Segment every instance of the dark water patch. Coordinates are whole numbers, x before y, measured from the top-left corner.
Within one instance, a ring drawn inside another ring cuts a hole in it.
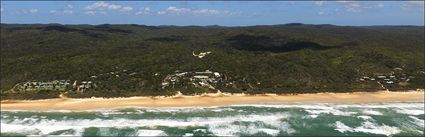
[[[99,136],[98,133],[100,131],[99,128],[93,127],[89,127],[91,128],[86,128],[83,133],[83,136]]]
[[[425,120],[425,114],[419,114],[421,115],[417,115],[417,119],[418,118],[422,120]]]
[[[70,135],[79,134],[77,133],[76,132],[76,131],[72,129],[66,129],[68,130],[64,130],[54,131],[48,134],[51,135]]]
[[[27,137],[27,135],[26,134],[16,133],[0,133],[0,136],[5,137]]]
[[[307,112],[303,114],[305,115],[291,115],[291,117],[289,117],[287,121],[295,131],[298,131],[293,135],[306,136],[342,136],[347,135],[346,133],[342,133],[334,129],[336,129],[335,123],[338,121],[343,123],[351,127],[361,126],[362,121],[355,117],[349,116],[337,116],[330,114],[320,114],[315,118],[304,118],[304,117],[308,116]],[[351,136],[353,134],[358,135],[368,135],[364,133],[350,133]]]
[[[172,127],[162,126],[158,126],[154,128],[146,128],[148,127],[138,128],[140,129],[155,130],[159,130],[164,131],[167,135],[176,136],[183,136],[187,134],[188,133],[193,134],[193,136],[214,136],[213,133],[209,132],[207,128],[207,127],[200,126],[196,126],[178,127]]]
[[[137,131],[137,129],[133,128],[124,128],[106,127],[92,127],[84,129],[84,130],[82,135],[85,136],[138,136]]]

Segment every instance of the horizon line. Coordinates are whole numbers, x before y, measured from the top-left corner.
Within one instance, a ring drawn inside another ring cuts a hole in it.
[[[220,25],[216,24],[212,25],[166,25],[149,25],[145,24],[125,23],[103,23],[99,24],[71,23],[21,23],[0,23],[2,25],[88,25],[92,26],[109,25],[136,25],[143,26],[162,27],[170,26],[173,27],[246,27],[265,26],[282,26],[280,25],[287,26],[307,25],[324,26],[347,26],[358,27],[377,26],[410,26],[425,27],[425,23],[424,25],[410,24],[383,24],[363,25],[346,25],[326,24],[316,24],[306,23],[295,22],[291,23],[274,24],[270,24],[244,25]]]

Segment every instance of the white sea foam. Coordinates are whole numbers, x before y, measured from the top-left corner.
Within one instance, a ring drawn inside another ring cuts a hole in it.
[[[278,135],[280,131],[278,130],[265,128],[261,128],[257,130],[261,131],[259,132],[263,132],[268,134],[272,136],[277,136]]]
[[[363,114],[374,115],[383,115],[381,112],[369,109],[365,110],[362,111]]]
[[[364,120],[371,120],[373,118],[370,116],[357,116],[357,118],[360,118]]]
[[[6,124],[1,123],[1,133],[5,133],[10,132],[10,133],[15,132],[21,133],[22,134],[35,135],[40,133],[40,131],[34,128],[30,128],[29,126],[16,125],[12,125]]]
[[[274,104],[250,104],[230,105],[232,106],[241,107],[245,106],[250,107],[255,107],[268,108],[266,107],[273,108],[294,108],[315,109],[320,109],[341,108],[424,108],[424,102],[409,102],[407,103],[374,103],[354,104],[341,104],[325,103],[299,104],[278,104],[280,105]]]
[[[418,115],[425,114],[424,109],[395,109],[396,112],[404,114],[413,115]]]
[[[230,124],[230,125],[211,125],[209,131],[213,133],[214,135],[219,136],[236,136],[239,134],[247,134],[251,135],[259,133],[265,133],[273,136],[277,136],[281,130],[289,134],[294,132],[294,130],[288,127],[283,129],[274,129],[266,128],[252,124],[250,124],[247,126],[234,125]],[[289,125],[285,122],[280,123],[283,125]]]
[[[196,117],[184,119],[144,119],[136,120],[119,118],[121,119],[82,119],[70,120],[68,119],[59,121],[55,120],[43,119],[32,118],[16,119],[5,123],[2,119],[1,132],[16,132],[29,131],[36,134],[40,134],[44,135],[55,131],[72,129],[75,130],[81,130],[85,128],[92,127],[104,127],[127,128],[158,126],[178,127],[193,126],[205,126],[209,127],[208,131],[218,131],[214,133],[220,133],[219,130],[221,129],[215,129],[216,127],[227,126],[225,125],[242,128],[240,125],[232,125],[236,122],[262,122],[266,125],[270,125],[279,130],[287,131],[289,133],[295,132],[291,128],[290,130],[289,124],[280,121],[288,116],[286,113],[272,113],[274,114],[258,115],[240,115],[224,117]],[[219,135],[235,135],[239,132],[228,132],[229,133]],[[252,127],[251,131],[258,130],[259,127]],[[248,131],[246,130],[233,130],[236,131]]]
[[[352,128],[339,121],[336,121],[335,125],[336,127],[335,131],[336,130],[343,133],[347,131],[352,131]]]
[[[196,129],[192,131],[195,132],[199,132],[206,133],[208,131],[205,129]]]
[[[252,124],[248,126],[235,125],[231,123],[238,121],[239,122],[255,122],[260,121],[264,123],[266,125],[276,128],[275,130],[286,132],[287,134],[291,134],[295,132],[295,130],[291,128],[289,124],[285,122],[281,121],[281,119],[283,119],[287,117],[285,113],[276,113],[278,114],[266,115],[251,115],[239,117],[236,119],[230,118],[219,118],[222,119],[224,123],[218,124],[210,124],[208,125],[209,127],[208,131],[212,132],[214,135],[221,136],[234,136],[241,133],[250,134],[255,134],[262,131],[268,134],[273,132],[271,130],[267,130],[263,131],[259,129],[267,129],[263,127],[264,125],[257,126]],[[208,119],[209,122],[212,119]],[[229,122],[224,122],[224,121],[228,121]],[[226,123],[228,124],[223,124]],[[271,132],[266,132],[269,131]]]
[[[317,115],[309,115],[310,118],[317,118],[319,116]]]
[[[344,116],[351,116],[353,114],[357,114],[357,112],[346,112],[334,109],[327,109],[323,110],[317,109],[306,109],[305,111],[309,113],[314,115],[325,114],[339,115]]]
[[[45,135],[55,131],[72,129],[76,132],[72,134],[77,136],[82,134],[85,128],[92,127],[102,127],[129,128],[146,127],[163,126],[172,127],[203,126],[208,128],[195,130],[205,132],[209,131],[218,136],[236,136],[240,134],[248,134],[265,133],[276,137],[280,133],[292,134],[296,131],[285,121],[290,113],[264,113],[252,112],[251,115],[240,115],[220,117],[194,117],[166,119],[127,119],[123,118],[109,119],[75,119],[75,120],[64,118],[61,120],[46,119],[46,116],[34,116],[26,118],[18,117],[11,114],[2,114],[1,121],[1,132],[17,132],[26,134],[41,135]],[[369,115],[383,115],[378,109],[390,109],[400,113],[411,115],[418,115],[423,114],[424,108],[423,103],[398,103],[376,104],[350,104],[346,105],[330,104],[307,104],[285,105],[235,105],[227,107],[186,108],[142,108],[133,110],[129,112],[117,110],[91,110],[88,112],[98,112],[102,115],[106,116],[118,114],[143,114],[147,112],[158,113],[186,113],[202,111],[203,112],[244,111],[233,107],[246,106],[270,108],[301,108],[310,114],[302,118],[315,118],[322,114],[328,114],[346,116],[354,116],[365,120],[360,127],[350,127],[339,121],[335,122],[336,130],[340,132],[361,132],[386,135],[389,136],[400,132],[399,128],[390,126],[377,124]],[[413,116],[409,116],[414,124],[423,127],[424,121]],[[347,108],[354,108],[359,110],[361,115],[357,116],[357,112],[351,112],[352,109],[344,109]],[[248,122],[248,125],[242,124],[241,126],[240,122]],[[70,111],[53,111],[56,112],[72,112]],[[248,112],[253,110],[244,110]],[[20,111],[11,111],[15,113]]]
[[[385,125],[386,124],[382,125],[381,126],[375,123],[369,122],[371,121],[367,121],[361,124],[363,125],[359,127],[357,127],[353,130],[357,132],[371,133],[376,134],[380,134],[384,135],[389,136],[400,133],[402,131],[399,128]]]
[[[361,126],[354,128],[347,126],[343,123],[339,121],[338,120],[335,124],[336,130],[342,133],[349,132],[361,132],[366,133],[379,134],[389,136],[400,133],[401,131],[399,128],[385,125],[378,125],[378,124],[374,122],[368,121],[363,122]]]
[[[266,107],[273,108],[302,108],[307,112],[313,115],[323,114],[329,114],[338,115],[349,116],[353,114],[355,114],[358,112],[346,112],[336,109],[337,107],[338,109],[337,105],[325,103],[319,103],[317,104],[312,104],[294,105],[262,105],[258,104],[246,105],[232,105],[235,106],[244,106],[259,107],[268,108]]]
[[[284,104],[280,105],[272,104],[247,104],[233,105],[230,106],[234,107],[251,107],[268,108],[296,108],[313,109],[332,109],[332,106],[328,106],[330,105],[326,103],[317,103],[315,104]]]
[[[192,109],[187,110],[189,109],[182,109],[180,110],[184,110],[182,111],[179,110],[181,109],[168,108],[166,109],[147,109],[144,111],[149,112],[156,112],[154,113],[164,112],[168,113],[175,112],[183,112],[185,110],[186,112]]]
[[[210,111],[214,112],[231,111],[235,111],[234,109],[227,107],[198,107],[200,108],[195,107],[193,108],[147,108],[143,109],[147,112],[160,113],[174,113],[172,112],[179,113],[183,113],[200,112]]]
[[[186,133],[182,136],[185,137],[190,137],[194,135],[193,133]]]
[[[140,129],[142,130],[138,130],[137,135],[138,136],[167,136],[167,135],[164,131],[160,130],[150,130]]]
[[[412,123],[414,123],[414,124],[423,128],[425,127],[425,121],[414,116],[410,116],[408,117],[412,119]]]
[[[338,108],[348,108],[346,107],[353,108],[424,108],[424,102],[409,102],[407,103],[377,103],[359,104],[336,104],[335,106]]]
[[[354,108],[367,109],[361,112],[364,114],[373,115],[384,115],[380,112],[372,109],[393,109],[399,113],[407,114],[412,115],[417,115],[424,114],[425,107],[424,106],[423,102],[410,102],[408,103],[384,103],[378,104],[380,103],[360,104],[333,104],[327,103],[307,104],[303,104],[283,105],[279,105],[259,104],[233,105],[231,106],[238,107],[245,106],[267,108],[301,108],[315,117],[315,115],[322,114],[331,114],[336,115],[349,116],[355,114],[357,114],[357,112],[348,112],[340,110],[340,109],[347,108]]]
[[[216,112],[230,111],[236,111],[234,109],[230,108],[214,108],[216,109],[211,109],[211,111]]]
[[[81,127],[75,126],[61,126],[57,125],[53,126],[45,125],[36,125],[36,127],[35,127],[32,125],[21,125],[5,124],[1,123],[1,132],[14,132],[32,135],[45,135],[52,132],[57,131],[63,130],[72,129],[76,131],[73,135],[74,136],[81,136],[82,132],[83,131]]]
[[[46,111],[26,110],[6,110],[1,112],[16,112],[14,113],[21,112],[57,112],[61,113],[80,112],[95,112],[99,113],[104,116],[114,115],[129,114],[144,114],[145,112],[158,113],[184,113],[199,112],[203,112],[210,111],[214,112],[233,111],[237,111],[233,109],[228,107],[220,107],[216,106],[206,107],[178,107],[158,108],[139,107],[135,107],[131,106],[129,107],[123,107],[108,109],[102,109],[82,110],[72,110],[74,111],[68,110],[50,110]],[[135,109],[130,112],[126,111],[121,111],[126,109]]]

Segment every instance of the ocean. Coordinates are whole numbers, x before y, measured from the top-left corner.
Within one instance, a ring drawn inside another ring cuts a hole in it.
[[[235,105],[220,107],[186,108],[153,108],[131,107],[107,110],[68,111],[64,110],[40,111],[1,111],[1,136],[57,135],[72,136],[424,136],[424,103],[420,102],[409,103],[331,104],[299,104],[277,105],[267,104]]]

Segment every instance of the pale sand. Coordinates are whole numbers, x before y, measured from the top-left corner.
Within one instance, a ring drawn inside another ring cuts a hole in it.
[[[1,101],[1,110],[34,110],[38,111],[53,110],[80,110],[103,109],[111,109],[123,107],[198,107],[221,106],[240,104],[284,104],[307,103],[340,103],[344,104],[357,103],[375,103],[398,102],[424,102],[424,91],[415,92],[417,91],[411,91],[409,92],[368,92],[340,93],[299,94],[297,95],[275,95],[273,94],[257,95],[256,96],[239,94],[235,95],[225,94],[212,94],[197,96],[184,96],[180,95],[172,97],[140,97],[118,98],[111,98],[107,99],[101,98],[92,98],[82,99],[64,98],[40,100],[5,101]]]

